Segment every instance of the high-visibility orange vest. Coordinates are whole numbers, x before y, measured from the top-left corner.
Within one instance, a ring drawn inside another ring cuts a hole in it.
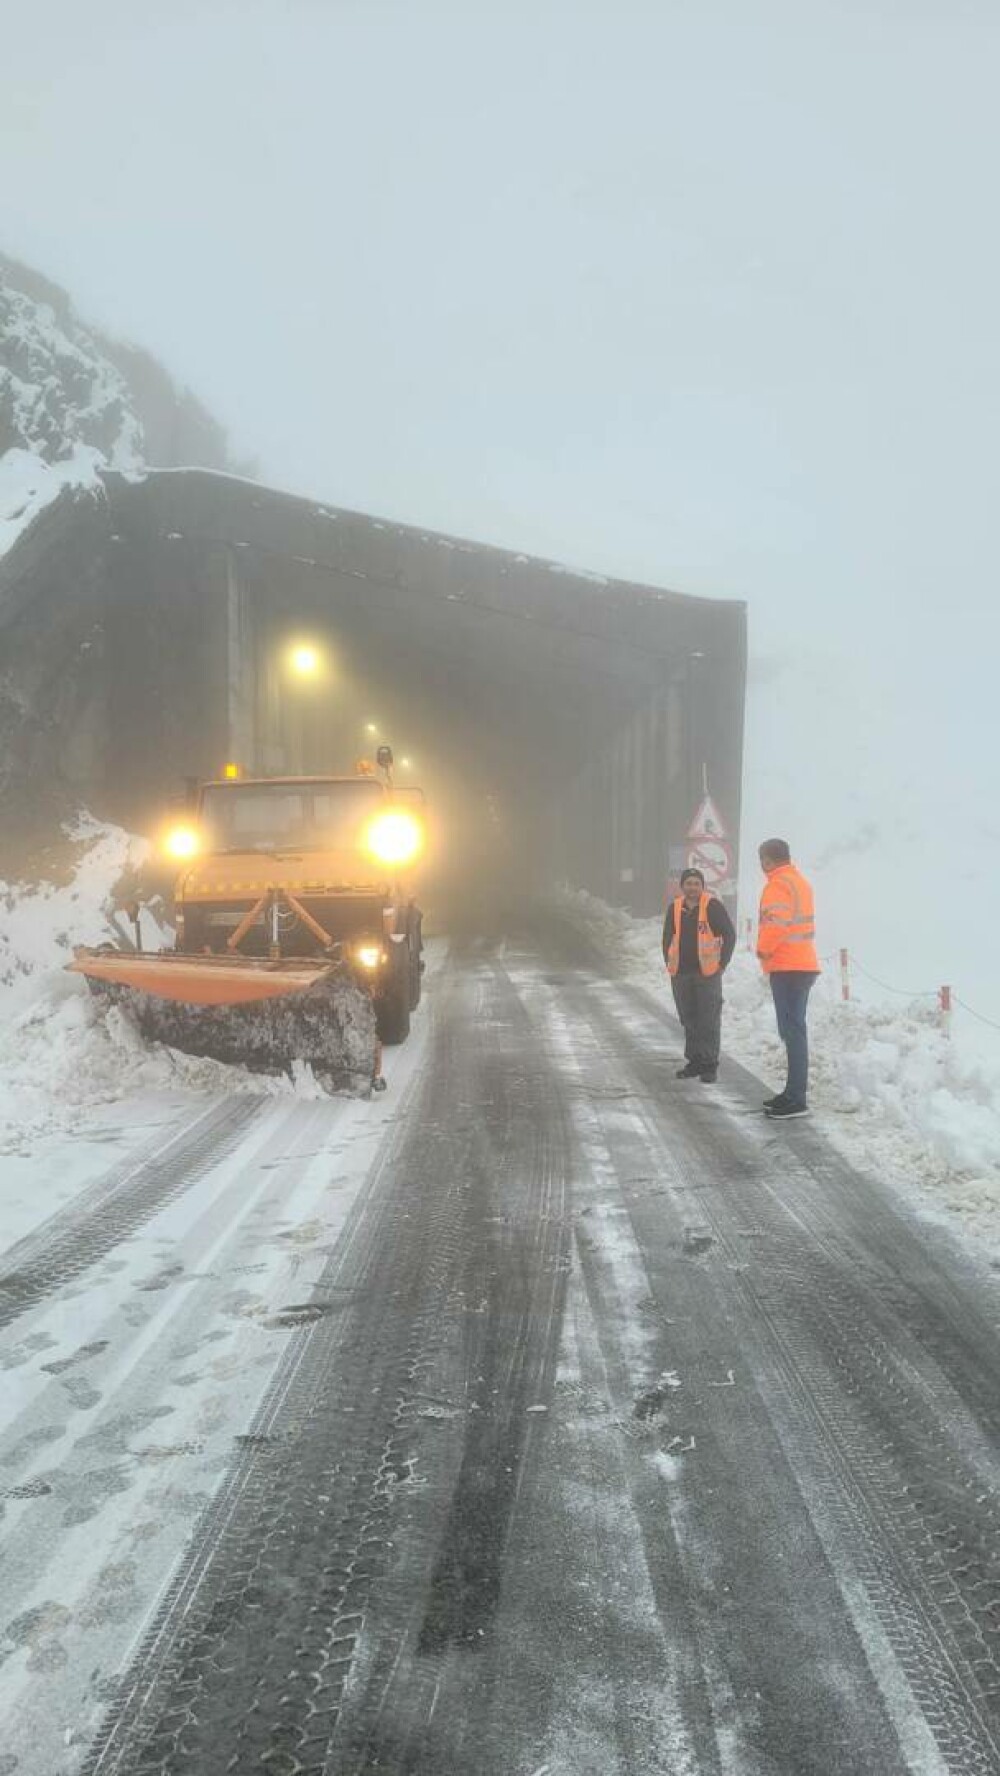
[[[766,974],[781,971],[821,972],[815,946],[815,919],[813,890],[810,884],[794,865],[789,862],[770,870],[761,896],[757,948],[757,955]]]
[[[697,923],[698,955],[700,972],[704,975],[713,975],[719,972],[723,939],[712,931],[708,918],[709,903],[712,897],[704,892],[699,899]],[[680,960],[680,945],[681,915],[685,904],[683,896],[678,896],[674,902],[673,936],[667,952],[667,969],[672,976],[678,972]]]

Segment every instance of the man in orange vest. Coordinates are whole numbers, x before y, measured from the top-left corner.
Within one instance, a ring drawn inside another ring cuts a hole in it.
[[[789,846],[783,839],[769,839],[759,847],[759,858],[766,877],[760,904],[757,955],[770,982],[779,1033],[787,1052],[787,1082],[784,1090],[764,1102],[764,1111],[773,1121],[807,1116],[808,1045],[807,1010],[809,994],[820,972],[815,945],[815,917],[813,888],[792,862]]]
[[[676,1074],[682,1078],[699,1077],[704,1084],[716,1083],[720,1049],[722,994],[721,980],[736,945],[736,931],[722,902],[707,893],[702,871],[689,867],[680,878],[681,893],[668,904],[663,933],[662,946],[678,1016],[685,1033],[685,1063]]]

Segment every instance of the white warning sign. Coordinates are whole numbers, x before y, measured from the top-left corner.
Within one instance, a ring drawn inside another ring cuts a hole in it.
[[[707,889],[719,890],[730,881],[732,859],[728,842],[724,839],[706,837],[689,840],[685,867],[699,869],[704,876]]]
[[[688,829],[685,868],[695,868],[703,873],[707,889],[717,892],[731,892],[733,858],[722,816],[710,796],[706,794],[698,808]]]
[[[711,797],[706,795],[699,806],[688,829],[688,839],[702,838],[725,839],[726,829],[720,813]]]

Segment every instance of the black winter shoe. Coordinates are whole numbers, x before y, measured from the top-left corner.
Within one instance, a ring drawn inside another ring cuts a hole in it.
[[[676,1071],[675,1077],[680,1078],[690,1078],[700,1076],[701,1072],[700,1066],[692,1062],[688,1062]]]
[[[783,1091],[764,1100],[762,1106],[765,1111],[770,1111],[786,1102],[787,1098],[787,1093]]]
[[[771,1120],[786,1120],[804,1117],[810,1113],[808,1107],[805,1103],[786,1099],[783,1103],[779,1103],[764,1111],[766,1116]]]
[[[701,1072],[701,1080],[703,1084],[709,1085],[717,1083],[718,1071],[716,1067],[704,1068]]]

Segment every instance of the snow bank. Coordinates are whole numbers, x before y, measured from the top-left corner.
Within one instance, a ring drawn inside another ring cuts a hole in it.
[[[917,1203],[923,1213],[961,1222],[1000,1257],[1000,1038],[995,1044],[958,1022],[949,1038],[934,1007],[926,1003],[840,1002],[838,980],[826,972],[814,990],[810,1013],[811,1057],[810,1102],[824,1130],[858,1166],[871,1168]],[[784,1083],[784,1053],[777,1037],[770,992],[753,955],[738,949],[726,977],[723,1050],[777,1089]],[[649,988],[663,991],[665,1007],[672,1009],[661,955],[661,920],[637,920],[579,890],[562,889],[558,901],[591,940],[627,974]]]
[[[141,1091],[183,1087],[199,1093],[236,1090],[315,1097],[325,1094],[307,1069],[296,1082],[261,1076],[145,1043],[124,1015],[99,1008],[80,977],[64,972],[76,944],[129,940],[129,926],[115,911],[111,893],[117,881],[144,858],[147,845],[119,829],[82,816],[66,834],[75,855],[71,878],[66,885],[0,883],[0,1154],[27,1151],[39,1136],[76,1127],[91,1108]],[[143,911],[143,936],[149,946],[168,941],[170,934]]]

